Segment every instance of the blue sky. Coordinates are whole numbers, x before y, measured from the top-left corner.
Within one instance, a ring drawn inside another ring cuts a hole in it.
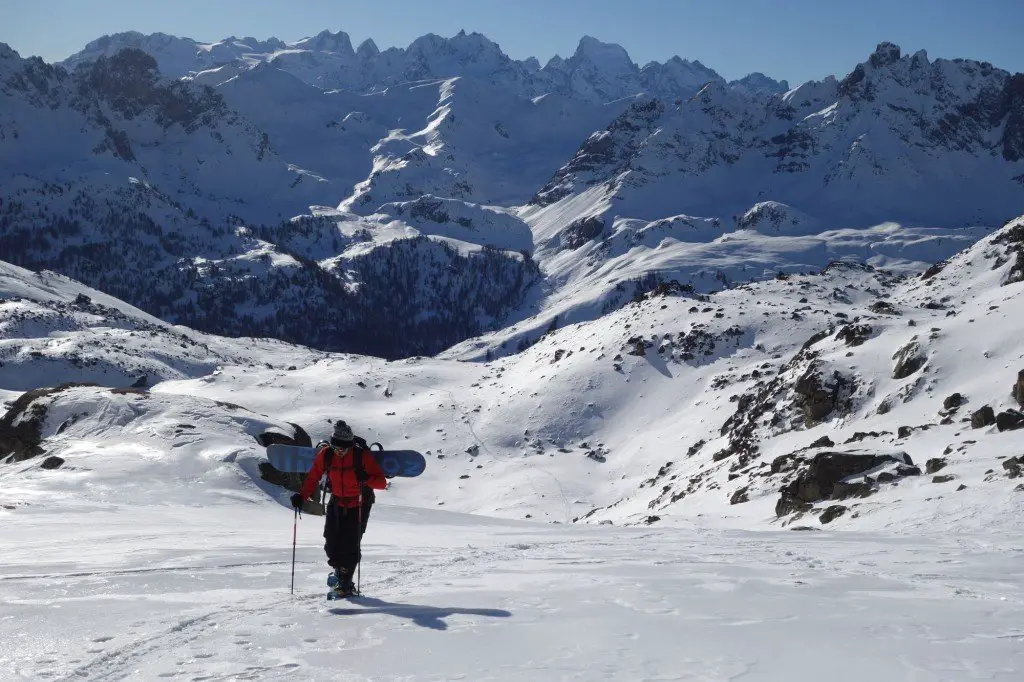
[[[731,80],[756,70],[795,83],[848,72],[883,39],[898,43],[907,53],[925,48],[931,57],[963,57],[989,61],[1010,71],[1024,71],[1024,0],[720,0],[710,1],[670,0],[405,0],[47,0],[0,0],[0,38],[25,56],[38,55],[49,61],[62,59],[103,34],[126,30],[157,31],[211,41],[232,35],[295,40],[326,29],[347,31],[356,45],[369,36],[381,47],[404,46],[427,31],[450,37],[462,29],[484,33],[516,59],[535,55],[543,62],[555,54],[570,56],[582,34],[623,45],[638,64],[678,56],[700,60]]]

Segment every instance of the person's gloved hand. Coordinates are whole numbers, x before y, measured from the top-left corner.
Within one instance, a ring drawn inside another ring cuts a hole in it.
[[[299,510],[301,510],[303,506],[303,499],[299,493],[295,493],[291,496],[290,500],[293,507]]]

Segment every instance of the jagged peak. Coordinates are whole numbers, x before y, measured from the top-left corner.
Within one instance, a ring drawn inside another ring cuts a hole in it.
[[[897,45],[887,41],[877,44],[875,51],[869,56],[869,62],[876,68],[880,68],[898,62],[901,58],[901,48]]]
[[[588,35],[584,35],[580,40],[572,59],[577,60],[588,59],[593,60],[598,58],[604,60],[621,60],[627,62],[633,67],[633,63],[627,51],[622,46],[615,43],[607,43]]]
[[[752,93],[765,93],[774,94],[787,92],[791,89],[787,80],[778,81],[768,76],[761,72],[753,72],[740,79],[730,82],[729,85]]]
[[[20,54],[6,43],[0,41],[0,59],[21,59]]]
[[[355,53],[362,59],[372,58],[378,56],[380,52],[379,48],[373,40],[368,38],[359,45]]]
[[[411,53],[422,54],[434,51],[447,43],[447,39],[435,33],[427,33],[415,39],[407,48],[407,52]]]
[[[315,36],[306,38],[294,43],[294,47],[316,51],[321,51],[338,53],[350,55],[354,53],[349,35],[343,31],[333,33],[329,30],[325,29]]]

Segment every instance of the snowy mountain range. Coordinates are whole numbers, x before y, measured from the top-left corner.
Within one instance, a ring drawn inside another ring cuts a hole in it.
[[[1020,78],[980,62],[933,60],[884,44],[845,78],[808,83],[790,90],[759,73],[729,84],[702,64],[678,59],[639,67],[622,48],[585,37],[570,59],[514,61],[482,35],[424,36],[405,49],[378,50],[370,41],[354,50],[346,34],[325,33],[296,43],[234,38],[211,44],[163,35],[119,34],[102,38],[58,66],[22,58],[5,46],[0,57],[0,152],[4,160],[0,257],[26,267],[55,269],[139,306],[162,319],[221,334],[272,336],[331,350],[374,352],[390,357],[435,353],[466,339],[519,324],[518,343],[529,342],[554,322],[591,319],[659,281],[679,280],[702,289],[815,267],[846,255],[893,267],[924,267],[1015,216],[1024,197],[1024,118]],[[396,264],[407,274],[408,287],[395,284]],[[483,287],[473,278],[492,271]]]
[[[516,60],[505,54],[498,45],[481,34],[462,31],[451,39],[429,33],[415,40],[406,48],[391,48],[382,52],[370,38],[354,49],[347,33],[326,31],[290,44],[275,38],[267,40],[230,37],[211,44],[162,34],[120,33],[100,38],[61,63],[70,70],[103,56],[109,57],[128,47],[151,53],[163,75],[176,78],[185,77],[215,86],[258,64],[269,64],[323,89],[341,89],[357,92],[374,92],[400,83],[460,76],[486,80],[520,96],[537,96],[555,93],[600,104],[645,92],[652,96],[672,99],[691,93],[710,81],[727,83],[718,73],[698,62],[674,57],[665,63],[651,62],[641,67],[633,62],[622,46],[605,43],[589,36],[582,37],[574,54],[566,59],[556,55],[543,67],[536,59]],[[780,93],[789,89],[786,81],[776,81],[758,72],[728,84],[748,92]]]

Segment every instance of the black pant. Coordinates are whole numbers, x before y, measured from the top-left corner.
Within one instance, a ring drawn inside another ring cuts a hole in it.
[[[331,567],[344,569],[347,577],[353,576],[361,558],[360,548],[362,535],[365,531],[373,503],[372,499],[364,496],[361,510],[357,507],[348,508],[340,506],[333,497],[327,507],[324,531],[325,545],[324,549]]]

